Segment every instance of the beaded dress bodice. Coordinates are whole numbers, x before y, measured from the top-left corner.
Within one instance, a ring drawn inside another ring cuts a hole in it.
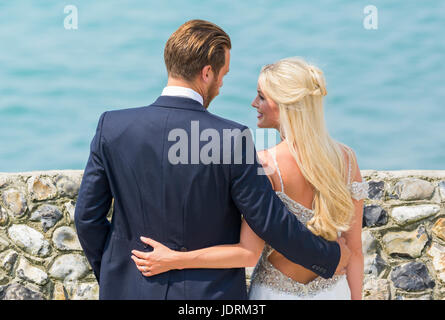
[[[332,278],[326,279],[318,277],[306,284],[298,282],[288,277],[273,266],[268,259],[274,249],[269,244],[265,243],[264,249],[258,262],[253,271],[251,281],[251,286],[258,284],[263,285],[275,291],[301,296],[309,296],[314,295],[335,285],[344,275],[334,275]],[[281,199],[291,213],[292,213],[305,225],[313,217],[314,212],[292,199],[285,193],[280,171],[274,154],[272,152],[272,157],[280,179],[281,187],[281,191],[276,191],[277,196]],[[349,160],[348,186],[352,197],[357,200],[366,198],[368,193],[368,186],[367,182],[350,182],[351,168],[351,163]]]

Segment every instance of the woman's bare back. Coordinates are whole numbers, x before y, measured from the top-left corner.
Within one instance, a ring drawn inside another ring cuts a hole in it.
[[[264,166],[270,170],[268,176],[275,191],[282,191],[290,198],[312,211],[312,204],[314,197],[314,191],[310,183],[305,179],[298,166],[294,158],[290,152],[286,140],[282,142],[266,151],[259,152],[259,157]],[[290,278],[300,283],[307,284],[319,276],[312,271],[290,261],[278,252],[274,250],[267,258],[273,266],[281,272]],[[277,170],[271,153],[275,152],[275,157],[278,168]],[[280,175],[283,184],[284,190],[282,190]]]

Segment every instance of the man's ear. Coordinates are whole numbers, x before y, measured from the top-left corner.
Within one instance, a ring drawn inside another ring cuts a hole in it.
[[[213,71],[211,66],[209,65],[207,65],[203,67],[201,71],[201,78],[205,83],[209,83],[213,78]]]

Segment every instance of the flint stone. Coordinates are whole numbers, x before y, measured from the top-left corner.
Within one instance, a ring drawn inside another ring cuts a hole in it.
[[[370,199],[375,199],[377,200],[382,198],[384,193],[384,181],[369,181],[368,184],[369,184],[368,197]]]
[[[435,223],[432,229],[433,234],[442,240],[444,240],[445,242],[445,219],[443,218],[439,218]]]
[[[18,246],[28,253],[35,256],[44,257],[48,255],[50,251],[50,246],[48,241],[44,239],[44,237],[41,233],[34,229],[25,225],[12,225],[8,230],[8,235],[13,242]]]
[[[377,241],[373,234],[368,230],[363,230],[361,235],[362,241],[362,250],[364,255],[371,255],[376,252],[377,248]]]
[[[2,270],[0,270],[0,285],[1,285],[5,284],[9,282],[9,279],[6,273]],[[1,301],[1,296],[0,298]],[[0,294],[1,295],[1,292]]]
[[[364,261],[364,273],[376,276],[379,276],[380,274],[387,266],[386,262],[381,258],[381,256],[376,253],[376,254],[365,256]]]
[[[395,193],[400,200],[417,200],[430,199],[434,192],[435,187],[429,182],[425,180],[414,178],[406,178],[399,180],[396,184],[394,188]]]
[[[31,196],[32,200],[46,200],[54,198],[57,194],[57,189],[52,180],[46,177],[34,176],[28,180],[28,191]]]
[[[19,278],[33,282],[39,285],[44,285],[48,280],[48,274],[39,268],[32,265],[26,258],[22,257],[21,257],[17,268],[16,273]]]
[[[409,232],[404,231],[394,232],[389,232],[383,236],[382,241],[388,254],[392,255],[407,256],[414,258],[420,257],[423,249],[425,246],[429,239],[427,232],[423,226],[419,226],[416,230]]]
[[[1,237],[0,238],[0,252],[6,250],[9,246],[9,242]]]
[[[72,297],[72,300],[98,300],[99,298],[99,287],[97,282],[95,283],[85,283],[79,284],[77,288],[76,289],[75,293]]]
[[[79,283],[76,281],[65,281],[64,286],[70,300],[99,300],[99,287],[97,282],[83,283]]]
[[[49,271],[50,275],[55,278],[63,280],[76,280],[81,278],[85,276],[89,271],[89,265],[87,259],[83,256],[79,254],[66,254],[56,258],[54,262]]]
[[[427,295],[415,296],[406,296],[398,295],[396,298],[396,300],[433,300],[430,294],[425,294]]]
[[[0,205],[0,226],[3,226],[7,224],[8,220],[8,215],[5,209]]]
[[[362,295],[364,300],[390,300],[390,294],[389,281],[386,279],[380,279],[370,276],[372,277],[365,277],[363,289],[363,293]]]
[[[254,269],[254,267],[246,267],[246,277],[247,279],[251,279],[252,274]]]
[[[66,196],[74,198],[78,193],[80,186],[79,184],[72,180],[68,177],[63,175],[61,175],[57,177],[56,182],[57,189],[58,189],[61,196]]]
[[[445,181],[441,181],[439,184],[439,189],[442,200],[443,201],[445,201]]]
[[[62,283],[58,282],[57,281],[54,287],[53,296],[53,300],[66,300],[66,297],[64,287]]]
[[[1,286],[0,284],[0,300],[3,300],[4,298],[5,293],[8,286],[9,285]]]
[[[6,176],[0,174],[0,187],[2,187],[6,185],[6,184],[10,182],[10,178]]]
[[[428,289],[434,288],[435,284],[434,280],[429,276],[427,268],[424,263],[418,262],[412,262],[395,267],[391,273],[391,281],[393,282],[394,286],[403,290],[411,292],[414,291],[422,291]]]
[[[427,253],[432,259],[433,266],[436,272],[436,274],[439,279],[440,280],[445,283],[445,247],[437,243],[433,243]]]
[[[363,218],[363,227],[366,227],[381,226],[386,224],[388,220],[388,216],[386,211],[381,207],[377,205],[369,205],[364,207]]]
[[[392,209],[391,216],[393,217],[397,224],[402,225],[408,223],[414,222],[428,217],[434,215],[440,211],[440,205],[418,205],[416,206],[406,206],[396,207]]]
[[[76,204],[72,201],[69,201],[64,204],[64,205],[69,215],[71,223],[72,222],[74,222],[75,205]]]
[[[82,250],[82,248],[79,241],[76,233],[72,228],[67,226],[63,226],[55,230],[53,234],[52,240],[56,248],[60,250]]]
[[[60,211],[58,207],[53,205],[43,205],[31,215],[30,220],[33,221],[41,221],[42,227],[44,231],[45,232],[57,223],[58,219],[59,221],[63,215]]]
[[[8,250],[0,256],[0,267],[4,270],[9,273],[13,268],[18,256],[18,254],[16,251],[12,250]]]
[[[14,283],[14,284],[9,285],[5,291],[5,293],[3,299],[6,300],[45,300],[45,299],[42,293],[34,291],[18,283]]]
[[[27,207],[26,201],[25,198],[21,192],[16,189],[7,189],[3,194],[3,201],[10,214],[12,218],[18,218],[24,215],[26,211]]]

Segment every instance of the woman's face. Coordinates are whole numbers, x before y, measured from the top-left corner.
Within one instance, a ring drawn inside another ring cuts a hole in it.
[[[277,104],[263,93],[259,84],[258,83],[257,90],[257,95],[253,101],[251,105],[258,110],[258,117],[257,115],[258,120],[257,125],[260,128],[274,128],[279,130],[279,109]]]

